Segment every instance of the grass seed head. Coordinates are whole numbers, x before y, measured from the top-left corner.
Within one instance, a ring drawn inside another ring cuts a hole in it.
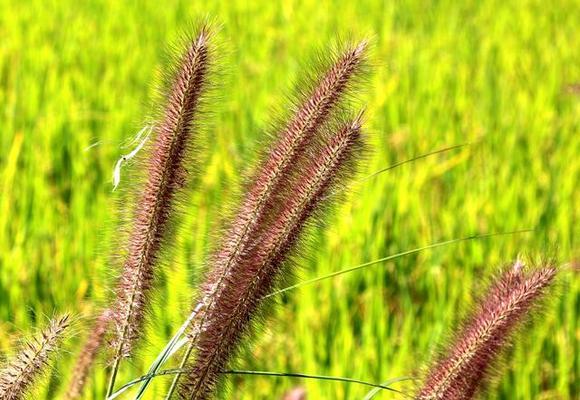
[[[149,157],[146,161],[147,175],[136,207],[129,238],[127,253],[116,291],[116,301],[111,309],[115,327],[113,344],[116,350],[116,358],[129,356],[135,343],[142,336],[144,319],[150,303],[150,296],[161,250],[167,238],[169,218],[175,210],[176,196],[183,186],[187,175],[185,163],[187,159],[200,123],[198,116],[209,85],[208,76],[210,69],[212,51],[210,43],[211,34],[209,28],[203,25],[192,39],[187,42],[186,47],[167,79],[167,88],[164,94],[164,105],[159,114],[159,121],[154,124],[155,137]]]
[[[456,400],[472,399],[481,388],[487,377],[495,360],[504,347],[508,344],[516,327],[526,318],[537,302],[554,280],[557,270],[554,266],[548,265],[527,272],[520,261],[516,261],[509,270],[505,272],[492,284],[487,293],[477,305],[475,311],[459,333],[449,349],[431,369],[417,397],[418,400],[433,400],[437,399]]]
[[[108,333],[111,322],[111,314],[110,310],[106,309],[99,316],[95,322],[92,330],[85,344],[78,357],[72,373],[71,381],[65,397],[70,400],[78,399],[82,397],[83,390],[88,380],[89,374],[105,341],[106,334]]]
[[[66,314],[50,321],[48,327],[41,331],[38,337],[24,343],[20,351],[0,372],[0,399],[5,400],[18,400],[23,398],[31,388],[39,377],[46,371],[52,355],[57,351],[63,338],[63,334],[68,328],[70,324],[70,317]]]

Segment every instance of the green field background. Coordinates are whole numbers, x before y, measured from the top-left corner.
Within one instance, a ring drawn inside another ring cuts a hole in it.
[[[534,232],[463,242],[425,251],[288,292],[256,340],[241,355],[238,368],[343,376],[377,382],[418,373],[465,312],[490,275],[519,255],[555,254],[562,265],[578,259],[580,226],[580,4],[576,1],[344,1],[171,1],[161,2],[0,0],[0,352],[10,355],[20,336],[32,332],[56,312],[70,311],[76,315],[75,335],[35,398],[59,398],[67,384],[74,357],[96,307],[109,299],[110,281],[117,271],[112,259],[120,247],[118,217],[123,195],[112,191],[111,174],[116,159],[128,151],[124,146],[143,125],[166,47],[195,19],[209,15],[223,25],[217,39],[222,44],[224,73],[199,168],[199,179],[184,198],[185,212],[161,277],[140,355],[123,366],[118,383],[139,376],[188,314],[205,255],[250,165],[247,161],[261,148],[269,123],[302,72],[304,62],[339,36],[372,38],[374,73],[360,101],[367,105],[367,125],[372,151],[352,190],[324,229],[315,229],[309,256],[300,260],[299,281],[439,241],[487,233],[533,228]],[[565,269],[554,296],[547,301],[545,311],[526,327],[504,357],[502,374],[492,384],[486,399],[577,399],[579,391],[579,275]],[[369,389],[358,385],[285,378],[229,376],[232,399],[279,399],[291,386],[305,386],[310,399],[361,399]],[[367,181],[360,179],[374,171],[436,149],[469,142],[468,146],[401,166]],[[98,365],[86,399],[104,398],[105,364]],[[148,398],[159,398],[169,379],[159,377]],[[413,385],[404,381],[393,386],[411,392]],[[403,398],[384,391],[376,399]]]

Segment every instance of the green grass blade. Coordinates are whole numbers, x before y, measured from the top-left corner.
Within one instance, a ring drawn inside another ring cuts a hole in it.
[[[434,243],[429,245],[409,250],[388,256],[351,267],[328,274],[292,285],[274,292],[264,297],[267,298],[273,296],[308,285],[341,275],[363,269],[367,267],[382,263],[386,261],[432,249],[462,242],[493,237],[511,235],[521,233],[526,233],[533,232],[533,229],[526,229],[520,230],[506,232],[476,235]]]
[[[151,381],[151,380],[167,360],[188,342],[188,338],[180,339],[188,327],[201,309],[201,304],[198,304],[180,328],[159,354],[155,360],[151,365],[146,376],[150,377],[144,380],[134,400],[141,400],[145,392]]]
[[[263,371],[239,370],[228,370],[223,372],[225,374],[247,375],[262,376],[285,377],[313,379],[349,383],[353,383],[372,387],[381,390],[387,390],[393,392],[401,393],[401,392],[388,386],[382,384],[378,384],[353,378],[332,376],[300,373],[279,372]]]
[[[240,375],[265,376],[276,377],[287,377],[294,378],[315,379],[335,382],[352,383],[367,386],[380,390],[387,390],[393,392],[403,394],[399,390],[392,388],[385,384],[379,384],[353,378],[333,376],[299,373],[263,371],[243,370],[228,370],[221,372],[225,374]],[[160,371],[153,374],[147,374],[124,384],[119,389],[105,400],[114,400],[133,386],[139,383],[147,381],[162,376],[179,374],[186,371],[178,368]],[[401,378],[396,378],[393,383],[405,379]]]
[[[406,164],[422,159],[435,155],[443,153],[468,146],[471,144],[469,143],[464,143],[443,148],[426,153],[395,163],[377,171],[363,178],[359,181],[360,183],[365,182],[371,179],[376,177],[381,174],[389,171]]]

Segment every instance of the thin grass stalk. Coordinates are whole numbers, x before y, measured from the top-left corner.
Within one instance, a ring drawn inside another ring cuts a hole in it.
[[[342,275],[354,272],[392,260],[402,257],[441,247],[468,241],[485,239],[494,237],[535,232],[532,228],[506,232],[501,232],[475,235],[433,243],[432,244],[408,250],[370,261],[350,267],[333,272],[291,285],[280,289],[265,296],[265,298],[271,297],[309,285],[313,284]]]
[[[281,377],[309,379],[360,385],[374,388],[377,392],[384,390],[396,393],[402,394],[404,393],[390,386],[390,385],[398,382],[413,379],[409,377],[400,377],[394,378],[382,383],[376,383],[353,378],[336,376],[322,375],[302,373],[266,371],[238,370],[226,370],[221,373],[227,375],[240,375],[251,376],[274,377]],[[140,383],[159,377],[176,374],[188,371],[177,369],[160,370],[152,374],[147,374],[129,381],[116,390],[110,400],[113,400],[124,394],[128,390]]]
[[[474,398],[487,379],[494,361],[513,336],[513,332],[520,322],[525,319],[546,290],[553,282],[557,272],[556,268],[550,265],[528,272],[523,269],[519,260],[513,267],[498,278],[478,305],[475,312],[458,335],[447,352],[432,368],[416,398],[420,400],[433,400],[437,399],[454,400],[466,400]]]
[[[196,119],[203,97],[207,90],[210,58],[210,30],[205,24],[199,30],[194,39],[190,41],[172,77],[161,122],[155,125],[156,137],[151,156],[148,162],[148,173],[145,185],[138,204],[129,243],[128,253],[116,292],[117,300],[112,308],[115,325],[114,346],[115,352],[108,392],[109,396],[113,391],[116,377],[121,359],[129,356],[133,346],[142,334],[145,313],[149,305],[155,270],[163,241],[166,237],[168,221],[173,210],[176,193],[183,187],[186,174],[184,163],[196,129],[200,123]]]
[[[23,347],[20,351],[0,372],[0,399],[5,400],[18,400],[23,399],[41,375],[45,372],[51,357],[58,349],[63,338],[63,334],[68,328],[70,324],[70,317],[66,314],[50,321],[49,325],[38,336],[38,337],[24,343]]]
[[[179,392],[181,398],[200,400],[209,398],[213,395],[221,371],[225,368],[235,355],[242,339],[248,333],[252,321],[265,295],[271,292],[281,275],[285,272],[286,262],[308,220],[316,213],[329,190],[353,160],[360,148],[360,116],[353,121],[343,126],[313,158],[306,157],[304,166],[293,185],[289,186],[286,201],[280,213],[263,236],[256,238],[241,260],[232,270],[231,276],[224,284],[221,296],[216,299],[216,305],[208,316],[206,325],[200,333],[196,348],[195,359],[188,368],[189,372],[186,380],[181,386]]]

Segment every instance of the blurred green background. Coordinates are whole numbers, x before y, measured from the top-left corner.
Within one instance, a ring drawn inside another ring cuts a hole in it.
[[[187,208],[162,277],[148,328],[148,342],[134,361],[124,365],[119,383],[139,375],[187,314],[208,246],[252,156],[260,147],[274,107],[281,104],[301,72],[303,62],[338,36],[372,37],[375,72],[362,99],[366,103],[373,153],[360,176],[423,153],[468,141],[472,145],[405,165],[357,185],[325,229],[314,232],[315,248],[303,262],[298,281],[434,242],[482,233],[534,228],[535,232],[460,243],[406,257],[289,292],[260,337],[241,357],[240,368],[336,375],[378,382],[418,372],[465,311],[485,280],[500,266],[522,254],[556,253],[561,264],[579,257],[580,103],[580,4],[576,1],[406,1],[329,2],[324,0],[286,1],[161,2],[0,0],[0,351],[8,354],[20,335],[46,323],[47,315],[66,310],[85,317],[110,296],[109,281],[115,273],[111,259],[119,247],[117,218],[121,196],[111,190],[112,167],[143,123],[166,46],[197,17],[210,15],[223,24],[219,38],[224,50],[222,62],[226,70],[197,185],[186,197]],[[557,293],[546,305],[546,312],[524,331],[505,358],[505,368],[485,399],[573,399],[579,392],[579,279],[572,271],[563,272]],[[234,399],[275,399],[292,386],[303,385],[311,399],[361,399],[368,390],[359,386],[313,380],[238,376],[229,378]],[[66,384],[75,352],[86,331],[86,321],[79,317],[75,337],[37,398],[58,398]],[[85,398],[104,398],[104,365],[100,365]],[[158,398],[168,380],[160,377],[149,398]],[[402,398],[386,391],[376,398]],[[412,391],[412,384],[399,383],[395,387]]]

